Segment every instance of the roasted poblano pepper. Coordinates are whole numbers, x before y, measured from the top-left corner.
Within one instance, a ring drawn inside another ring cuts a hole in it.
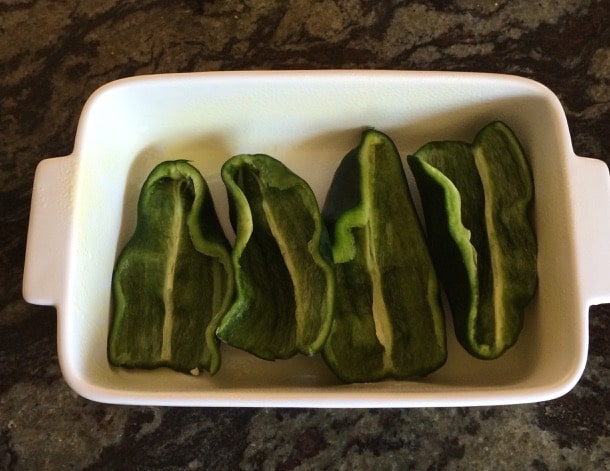
[[[426,375],[441,366],[446,360],[445,328],[437,278],[427,249],[423,231],[417,216],[399,155],[391,139],[380,132],[370,129],[364,132],[360,144],[344,157],[335,174],[323,210],[323,216],[330,230],[337,275],[337,298],[332,329],[323,351],[324,358],[331,370],[341,379],[348,382],[377,381],[386,378],[402,379]]]
[[[233,282],[230,248],[219,223],[207,184],[199,172],[186,161],[166,161],[155,167],[144,184],[138,202],[137,226],[133,235],[120,254],[116,264],[112,282],[114,308],[108,340],[108,359],[112,365],[148,369],[164,366],[180,371],[197,374],[203,369],[215,374],[220,364],[219,342],[215,335],[216,326],[233,300]]]
[[[308,184],[279,161],[267,155],[235,155],[224,164],[221,173],[229,195],[230,215],[236,234],[232,256],[235,278],[236,300],[218,328],[217,334],[224,342],[268,360],[289,358],[297,353],[311,355],[320,350],[328,334],[332,319],[335,282],[331,251],[327,232],[322,220],[316,199]]]
[[[522,328],[524,312],[536,289],[537,280],[535,235],[527,216],[533,197],[533,184],[527,160],[517,139],[509,128],[501,122],[494,122],[482,129],[476,136],[473,144],[453,141],[427,143],[408,159],[420,192],[431,254],[443,285],[453,314],[456,336],[465,349],[474,356],[485,359],[496,358],[515,343]]]

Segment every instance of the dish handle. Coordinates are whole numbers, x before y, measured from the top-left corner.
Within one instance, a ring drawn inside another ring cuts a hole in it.
[[[43,305],[57,305],[66,286],[66,275],[68,266],[68,251],[71,229],[72,200],[75,159],[71,156],[43,159],[37,166],[34,179],[28,232],[26,245],[22,295],[28,303]]]
[[[574,166],[572,186],[574,201],[578,209],[573,213],[576,244],[579,249],[578,270],[578,279],[590,305],[610,303],[610,176],[608,166],[601,160],[593,158],[579,157],[572,159]]]

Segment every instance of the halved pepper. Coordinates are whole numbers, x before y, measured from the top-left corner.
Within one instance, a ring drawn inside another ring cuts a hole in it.
[[[322,221],[316,198],[308,184],[279,161],[265,154],[235,155],[223,165],[221,174],[228,191],[231,220],[236,232],[236,239],[232,253],[236,292],[236,300],[218,327],[217,335],[228,344],[268,360],[289,358],[298,353],[312,355],[320,350],[328,334],[333,313],[335,277],[327,231]]]
[[[215,374],[220,365],[219,342],[215,335],[216,326],[232,302],[234,290],[229,244],[218,221],[211,194],[202,175],[185,160],[163,162],[154,168],[144,184],[139,197],[136,230],[118,257],[113,275],[112,288],[114,307],[108,339],[108,360],[114,366],[150,369],[165,366],[183,372],[197,374],[203,369]]]
[[[360,144],[345,156],[336,171],[323,208],[323,216],[331,232],[337,276],[337,296],[333,326],[323,351],[324,359],[332,371],[341,379],[348,382],[378,381],[387,378],[402,379],[426,375],[443,365],[446,359],[445,325],[437,279],[410,193],[398,151],[388,136],[372,129],[363,132]]]
[[[472,144],[454,141],[431,142],[421,148],[408,160],[420,192],[431,254],[445,290],[453,314],[456,336],[467,351],[478,358],[491,359],[499,356],[515,343],[522,328],[524,309],[534,294],[537,282],[535,234],[527,216],[533,197],[533,184],[527,160],[519,143],[510,129],[502,122],[493,122],[480,131]]]

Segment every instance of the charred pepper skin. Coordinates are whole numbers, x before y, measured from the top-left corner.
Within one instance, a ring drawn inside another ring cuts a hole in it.
[[[215,335],[215,329],[231,303],[234,291],[229,245],[218,220],[211,195],[203,177],[192,165],[183,160],[163,162],[154,168],[144,184],[139,197],[136,230],[121,252],[116,263],[112,281],[113,309],[108,341],[108,360],[112,365],[133,368],[153,369],[164,366],[185,373],[197,374],[201,371],[217,372],[221,364],[219,342]]]

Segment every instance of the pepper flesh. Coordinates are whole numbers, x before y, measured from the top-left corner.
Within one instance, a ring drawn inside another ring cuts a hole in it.
[[[320,350],[328,334],[333,314],[335,278],[327,231],[323,223],[315,196],[307,183],[276,159],[264,154],[235,155],[224,164],[221,173],[229,195],[231,220],[237,234],[232,254],[237,296],[234,303],[218,328],[217,335],[228,344],[268,360],[289,358],[298,353],[312,355]]]
[[[515,343],[523,325],[524,311],[537,290],[537,243],[534,230],[529,220],[529,211],[533,201],[534,191],[532,174],[521,144],[510,128],[501,122],[493,122],[483,128],[476,136],[473,143],[473,150],[475,161],[483,187],[486,201],[491,202],[485,206],[485,219],[489,243],[491,270],[494,275],[493,303],[498,321],[495,327],[495,337],[504,350]]]
[[[214,374],[220,366],[219,342],[215,335],[216,326],[228,308],[233,297],[233,281],[228,242],[220,226],[206,182],[198,171],[185,160],[163,162],[153,169],[143,186],[138,203],[138,217],[135,232],[120,254],[116,263],[112,281],[114,308],[108,339],[108,360],[114,366],[149,369],[165,366],[178,371],[196,374],[203,369]]]
[[[398,152],[389,137],[370,128],[363,133],[360,144],[343,158],[334,176],[323,210],[323,216],[331,231],[337,276],[337,299],[332,329],[323,351],[324,359],[332,371],[345,382],[377,381],[387,378],[402,379],[426,375],[443,365],[446,359],[445,328],[438,283],[426,245],[423,231],[418,219]]]
[[[456,336],[465,349],[474,356],[484,359],[497,358],[516,342],[523,325],[524,310],[536,290],[536,243],[534,233],[528,219],[528,210],[533,198],[532,178],[523,150],[510,129],[502,122],[494,122],[482,129],[477,135],[472,145],[464,142],[449,141],[427,143],[408,159],[420,192],[431,254],[445,290],[453,314]]]

